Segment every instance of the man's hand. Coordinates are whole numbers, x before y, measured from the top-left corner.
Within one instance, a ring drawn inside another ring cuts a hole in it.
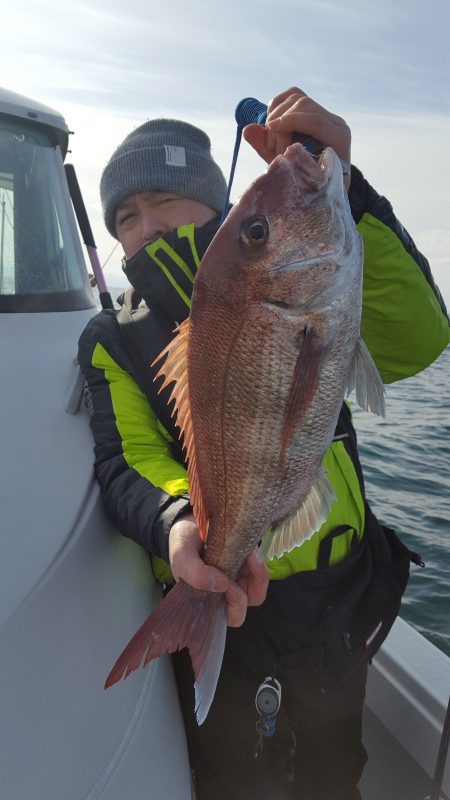
[[[284,153],[286,149],[292,142],[292,134],[297,133],[308,134],[326,146],[331,147],[342,160],[350,165],[351,159],[351,131],[343,119],[331,113],[310,98],[300,88],[293,87],[276,96],[270,101],[265,126],[252,124],[245,127],[243,133],[245,140],[250,143],[262,158],[269,164],[278,155]],[[344,184],[348,192],[350,185],[350,175],[345,175]]]
[[[195,588],[205,590],[225,593],[227,604],[227,622],[230,627],[239,627],[244,622],[248,606],[261,605],[266,596],[268,585],[268,571],[264,564],[258,560],[256,551],[252,552],[245,561],[239,571],[235,582],[229,579],[226,574],[214,567],[206,564],[200,557],[202,544],[193,514],[187,514],[176,520],[170,531],[169,538],[169,561],[175,581],[181,579]]]

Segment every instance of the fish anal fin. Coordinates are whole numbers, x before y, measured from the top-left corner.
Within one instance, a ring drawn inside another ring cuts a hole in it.
[[[192,587],[180,580],[162,600],[135,634],[122,652],[106,679],[105,688],[108,688],[140,667],[144,666],[154,659],[168,653],[172,653],[185,647],[189,648],[195,679],[195,707],[198,725],[204,721],[214,696],[223,658],[227,625],[226,618],[226,602],[223,594],[203,591]]]
[[[189,317],[177,327],[175,336],[152,364],[154,367],[165,355],[166,357],[154,380],[164,377],[164,381],[159,391],[172,383],[174,384],[169,399],[169,404],[173,401],[174,405],[173,414],[179,427],[188,465],[189,495],[194,514],[198,524],[201,540],[206,541],[208,529],[208,521],[199,482],[196,460],[194,438],[189,397],[188,366]]]
[[[304,338],[297,358],[289,391],[284,411],[283,426],[281,435],[280,454],[280,466],[284,465],[287,450],[299,425],[313,401],[317,387],[321,368],[329,348],[323,345],[312,327],[308,325],[304,331]]]
[[[363,340],[359,338],[356,345],[353,365],[348,383],[347,396],[355,389],[356,401],[360,407],[381,417],[385,417],[385,389],[374,361],[368,349]]]
[[[335,499],[334,492],[327,478],[324,469],[320,468],[319,474],[302,505],[291,514],[272,526],[270,530],[264,536],[260,549],[260,556],[265,560],[270,560],[274,557],[280,558],[283,554],[299,546],[313,535],[321,526],[327,517],[332,503]]]

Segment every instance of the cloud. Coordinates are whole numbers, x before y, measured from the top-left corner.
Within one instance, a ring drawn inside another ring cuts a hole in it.
[[[187,119],[205,128],[212,138],[215,157],[228,177],[235,132],[234,109],[240,98],[253,95],[264,101],[290,85],[300,85],[324,106],[348,120],[353,130],[353,157],[375,188],[389,197],[400,219],[416,240],[422,236],[423,248],[432,247],[440,275],[445,242],[441,234],[426,239],[427,232],[449,230],[446,212],[450,176],[448,163],[440,155],[450,135],[450,119],[447,89],[450,82],[450,53],[447,42],[448,0],[424,4],[416,0],[379,0],[345,0],[339,4],[329,0],[229,0],[224,4],[198,0],[186,5],[185,0],[173,0],[169,10],[154,0],[107,0],[70,4],[62,16],[60,3],[55,0],[17,0],[2,9],[2,81],[5,86],[61,110],[75,134],[71,141],[72,155],[104,259],[115,243],[104,233],[97,189],[101,171],[116,145],[135,126],[154,116],[173,116]],[[232,196],[236,198],[265,166],[244,144]],[[107,269],[117,271],[112,259]]]
[[[424,230],[449,229],[448,207],[448,197],[450,182],[450,160],[442,157],[443,145],[450,137],[450,116],[417,112],[416,114],[366,114],[357,112],[350,115],[348,119],[353,133],[352,159],[362,170],[378,191],[388,197],[401,221],[414,237]]]
[[[187,5],[183,0],[174,0],[166,13],[157,0],[129,0],[125,6],[121,0],[100,0],[96,4],[76,3],[69,5],[62,16],[57,0],[43,0],[38,6],[31,0],[19,0],[2,10],[2,82],[23,93],[29,85],[33,97],[44,91],[52,101],[91,102],[95,107],[112,111],[119,106],[133,115],[161,104],[175,105],[181,114],[191,113],[205,104],[213,114],[225,107],[231,110],[241,96],[259,94],[265,101],[282,88],[297,83],[339,114],[340,107],[374,109],[434,109],[448,107],[447,91],[450,75],[450,62],[443,21],[449,17],[444,0],[424,5],[415,0],[397,3],[349,0],[339,4],[323,0],[282,0],[275,4],[268,0],[229,0],[224,5],[201,0]]]
[[[450,229],[435,229],[433,230],[426,230],[419,233],[416,238],[416,243],[418,247],[422,252],[426,253],[431,265],[434,279],[440,290],[447,307],[447,310],[450,314]]]

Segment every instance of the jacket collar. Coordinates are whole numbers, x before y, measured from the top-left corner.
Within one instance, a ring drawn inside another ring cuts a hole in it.
[[[220,225],[218,216],[199,229],[192,224],[181,226],[153,242],[145,245],[129,259],[123,261],[123,270],[139,297],[144,299],[149,307],[157,305],[175,322],[180,323],[189,315],[191,297],[194,279],[201,260]]]

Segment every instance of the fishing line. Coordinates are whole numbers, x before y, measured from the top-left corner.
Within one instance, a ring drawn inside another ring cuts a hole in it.
[[[113,254],[117,248],[119,244],[117,241],[112,250],[101,267],[102,269],[103,271],[105,267]]]
[[[221,225],[226,217],[228,212],[229,200],[237,161],[242,137],[243,128],[247,125],[253,123],[264,125],[267,114],[267,106],[254,98],[249,97],[241,100],[237,105],[235,111],[235,118],[237,125],[236,136],[229,178],[227,187],[227,191],[220,221]]]

